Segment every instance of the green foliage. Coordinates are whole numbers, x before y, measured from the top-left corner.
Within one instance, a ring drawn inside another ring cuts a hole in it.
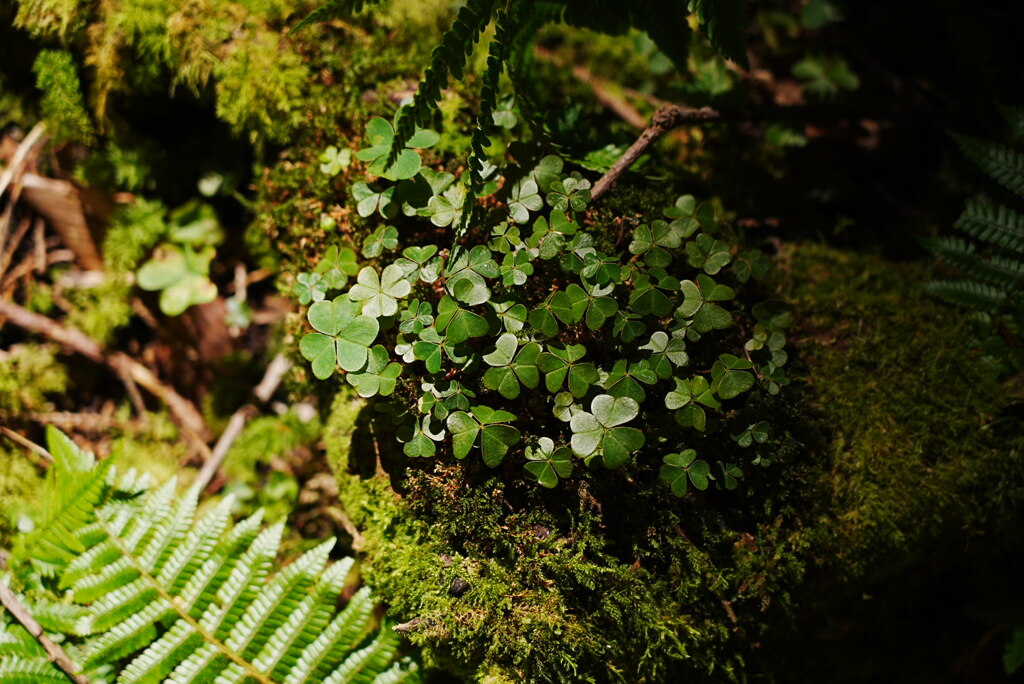
[[[57,362],[55,349],[41,345],[12,345],[7,349],[0,352],[0,409],[8,411],[41,411],[47,407],[46,395],[65,393],[68,382],[67,370]]]
[[[215,245],[223,240],[223,233],[215,212],[211,206],[194,200],[171,212],[167,235],[168,241],[161,244],[150,259],[138,269],[137,282],[142,289],[150,291],[160,291],[159,307],[167,316],[178,316],[191,306],[212,301],[217,297],[217,288],[209,279],[210,264],[215,255]]]
[[[1009,370],[1021,371],[1024,367],[1024,351],[1020,346],[1020,332],[1024,322],[1024,218],[1014,210],[986,199],[971,199],[954,226],[971,239],[947,236],[925,240],[925,246],[943,261],[964,274],[966,278],[930,282],[924,287],[928,293],[947,302],[978,312],[978,332],[992,354]],[[1024,155],[1008,146],[964,136],[954,136],[965,155],[993,179],[1018,196],[1024,198]],[[1003,113],[1011,124],[1016,120],[1015,110],[1004,108]]]
[[[272,575],[283,526],[261,529],[259,513],[233,526],[230,517],[230,496],[197,517],[198,493],[194,488],[178,499],[174,479],[152,491],[147,478],[131,470],[118,477],[111,459],[97,461],[52,427],[48,431],[48,447],[55,460],[47,476],[41,514],[35,531],[20,538],[14,554],[16,578],[31,586],[30,609],[48,632],[63,639],[65,648],[84,668],[85,675],[102,680],[116,672],[118,681],[206,681],[215,676],[264,682],[418,681],[416,667],[407,661],[394,662],[398,639],[387,629],[368,639],[373,608],[368,589],[358,591],[342,612],[335,608],[353,564],[351,558],[327,565],[333,539],[321,544]],[[36,682],[62,676],[37,648],[30,647],[21,628],[3,624],[0,652],[0,681],[19,681],[18,672],[32,672]]]
[[[55,139],[58,143],[72,141],[90,144],[94,137],[93,125],[84,107],[80,83],[73,57],[69,52],[61,50],[43,50],[38,55],[33,67],[37,80],[37,86],[43,93],[41,106],[43,115],[50,125]]]
[[[326,379],[340,369],[362,397],[391,397],[397,435],[408,457],[447,455],[463,460],[476,452],[488,468],[519,461],[527,474],[548,488],[573,475],[573,458],[592,470],[661,461],[664,453],[714,448],[716,468],[706,479],[730,490],[743,470],[717,446],[719,434],[735,434],[751,423],[737,410],[786,384],[785,328],[789,317],[770,304],[746,305],[737,300],[739,284],[765,274],[758,251],[745,251],[742,269],[733,264],[734,249],[710,205],[685,195],[653,221],[637,225],[627,251],[615,248],[598,226],[582,222],[590,198],[589,182],[577,173],[564,173],[562,159],[550,156],[528,162],[497,196],[501,204],[473,229],[472,240],[443,251],[440,244],[419,242],[402,248],[402,236],[440,229],[459,235],[458,221],[438,219],[437,201],[471,181],[421,168],[418,156],[410,150],[410,179],[399,173],[388,202],[407,206],[376,227],[364,241],[363,255],[378,260],[361,268],[354,284],[344,277],[355,269],[350,248],[333,245],[313,273],[299,274],[296,290],[313,330],[300,339],[300,350],[317,378]],[[382,136],[363,160],[383,160],[392,128],[380,118],[368,124]],[[765,466],[769,460],[758,453],[755,462]],[[337,277],[321,277],[324,268]]]

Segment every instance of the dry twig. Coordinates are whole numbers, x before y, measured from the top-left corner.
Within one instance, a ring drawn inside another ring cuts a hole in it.
[[[708,107],[696,109],[669,104],[660,108],[654,115],[650,124],[633,144],[597,182],[594,186],[591,195],[593,201],[598,201],[649,147],[668,131],[685,124],[720,119],[720,113]]]
[[[54,461],[53,457],[46,449],[16,432],[4,426],[0,426],[0,433],[8,438],[42,457],[45,466]]]
[[[47,317],[32,312],[11,302],[0,301],[0,315],[21,328],[41,334],[69,348],[95,362],[105,364],[121,377],[128,377],[166,404],[172,416],[183,430],[196,436],[202,441],[209,432],[204,419],[194,405],[156,377],[152,371],[122,352],[104,353],[99,344],[80,331],[60,324]]]
[[[60,646],[47,637],[39,623],[33,617],[9,587],[0,582],[0,603],[29,633],[44,649],[50,661],[58,668],[73,682],[77,684],[89,684],[89,680],[79,673],[80,669]]]

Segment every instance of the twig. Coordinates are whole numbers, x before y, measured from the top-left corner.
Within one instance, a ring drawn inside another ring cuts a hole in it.
[[[122,352],[104,353],[99,344],[80,331],[60,324],[47,317],[32,312],[11,302],[0,301],[0,315],[21,328],[41,334],[69,348],[95,362],[105,364],[119,376],[127,376],[166,404],[172,416],[185,431],[199,437],[201,441],[209,432],[204,419],[194,405],[156,377],[149,369]]]
[[[207,487],[222,464],[233,443],[241,432],[249,418],[258,413],[258,409],[250,404],[246,404],[237,410],[231,417],[227,427],[221,435],[212,451],[197,475],[194,484],[198,484],[200,491]],[[284,375],[291,367],[291,362],[279,353],[268,366],[262,379],[253,392],[261,403],[267,402],[280,383]]]
[[[614,92],[614,86],[609,88],[609,83],[597,76],[583,65],[573,65],[572,70],[576,78],[590,87],[599,102],[620,117],[630,125],[640,130],[644,129],[647,124],[645,117],[631,104]],[[563,68],[567,66],[566,61],[550,50],[537,46],[534,50],[534,54]],[[633,96],[637,96],[636,91],[629,91],[622,89]]]
[[[409,633],[418,631],[427,626],[427,622],[425,618],[421,617],[417,617],[407,622],[396,625],[392,627],[393,631],[401,633]]]
[[[0,411],[0,420],[9,421],[28,421],[45,425],[53,425],[71,430],[78,430],[86,432],[105,432],[111,429],[123,431],[144,431],[146,427],[142,420],[136,419],[122,420],[102,414],[87,412],[26,412],[20,413],[5,411]]]
[[[22,220],[19,226],[14,233],[10,241],[0,257],[0,277],[4,274],[14,255],[27,232],[33,223],[30,217],[26,216]]]
[[[654,115],[650,124],[633,144],[597,182],[594,186],[591,195],[593,201],[598,201],[650,146],[668,131],[685,124],[720,119],[720,113],[706,106],[698,109],[681,107],[677,105],[668,104],[660,108]]]
[[[45,462],[50,463],[54,460],[52,456],[46,449],[26,438],[20,434],[4,426],[0,426],[0,433],[17,443],[42,457]]]
[[[73,682],[77,684],[89,684],[89,679],[78,673],[80,669],[60,646],[47,637],[40,624],[36,621],[10,588],[4,584],[0,582],[0,603],[29,633],[44,649],[50,662],[58,668]]]
[[[28,162],[30,152],[44,139],[45,129],[44,123],[40,122],[34,126],[19,146],[12,158],[10,163],[0,175],[0,197],[4,194],[12,183],[14,184],[8,203],[0,217],[0,246],[5,245],[8,226],[21,191],[20,176]]]
[[[347,514],[341,508],[331,506],[327,511],[328,515],[341,525],[341,526],[352,538],[351,549],[357,552],[361,550],[365,541],[364,537]]]

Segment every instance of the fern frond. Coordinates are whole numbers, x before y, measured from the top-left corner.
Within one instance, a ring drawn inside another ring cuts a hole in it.
[[[954,134],[953,137],[965,155],[996,181],[1019,196],[1024,197],[1024,155],[1005,145],[985,140]]]
[[[1024,254],[1024,216],[1004,206],[979,199],[968,200],[965,210],[954,225],[967,234],[981,241]]]
[[[745,32],[748,22],[744,0],[694,0],[691,5],[712,46],[725,57],[748,69]],[[663,51],[662,44],[653,35],[651,36]]]
[[[312,24],[338,19],[346,19],[363,10],[366,5],[373,5],[380,4],[381,0],[329,0],[325,4],[316,9],[304,18],[289,31],[290,36]]]
[[[440,43],[432,52],[430,62],[411,104],[401,109],[395,126],[396,130],[387,162],[390,167],[415,133],[416,126],[426,126],[441,97],[441,91],[447,87],[449,74],[458,79],[462,78],[464,65],[480,35],[490,22],[495,0],[470,0],[459,11],[451,27],[445,32]]]
[[[44,658],[40,659],[29,659],[16,656],[0,658],[0,681],[4,684],[67,684],[68,678]]]
[[[941,237],[923,241],[927,249],[940,258],[978,280],[1005,291],[1014,290],[1024,282],[1024,261],[995,256],[987,259],[977,255],[975,245],[957,237]]]
[[[1016,134],[1024,134],[1024,107],[1010,106],[1001,104],[997,104],[997,109],[1003,117],[1010,125]]]
[[[934,296],[948,303],[977,310],[991,312],[998,310],[1004,301],[1005,293],[997,288],[970,280],[947,280],[945,281],[936,281],[925,284],[925,291]]]
[[[273,570],[283,531],[281,524],[260,530],[261,516],[255,515],[233,526],[230,520],[231,499],[226,499],[197,518],[197,489],[178,497],[173,481],[141,497],[136,474],[115,478],[108,464],[95,464],[70,443],[55,442],[66,451],[50,471],[65,486],[92,491],[99,472],[103,485],[89,507],[66,504],[48,512],[50,527],[59,527],[81,547],[77,554],[54,563],[53,597],[31,605],[47,629],[65,635],[65,643],[84,656],[85,666],[96,671],[128,661],[117,677],[118,682],[253,682],[271,684],[287,681],[350,681],[346,672],[368,682],[385,672],[388,678],[417,677],[415,668],[407,664],[393,666],[397,644],[389,630],[381,633],[363,648],[373,615],[368,590],[359,591],[341,613],[335,608],[353,566],[351,559],[328,564],[334,540],[324,542],[273,575]],[[36,662],[37,649],[0,623],[0,673],[0,683],[17,681],[46,682],[55,670],[44,660]],[[66,469],[71,469],[85,485],[70,484]]]

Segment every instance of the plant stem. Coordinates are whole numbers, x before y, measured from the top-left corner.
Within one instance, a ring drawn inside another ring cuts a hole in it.
[[[47,637],[39,623],[34,618],[9,587],[0,582],[0,603],[29,633],[44,649],[50,661],[58,668],[73,682],[77,684],[89,684],[89,679],[79,673],[80,669],[60,646]]]

